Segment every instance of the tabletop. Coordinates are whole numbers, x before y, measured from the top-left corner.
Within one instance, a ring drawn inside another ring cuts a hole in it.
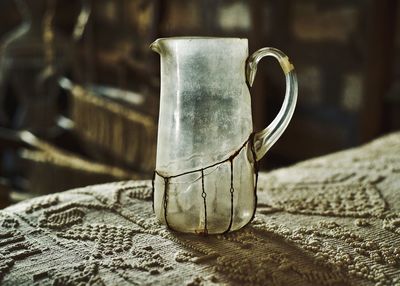
[[[126,181],[87,187],[37,198],[14,205],[0,211],[0,281],[5,285],[237,285],[400,285],[400,133],[393,133],[363,146],[307,161],[268,173],[261,173],[259,180],[257,213],[253,222],[241,230],[223,235],[198,236],[173,232],[157,222],[151,207],[151,181]]]

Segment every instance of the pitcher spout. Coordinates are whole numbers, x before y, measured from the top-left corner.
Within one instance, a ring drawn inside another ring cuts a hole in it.
[[[159,54],[163,53],[162,52],[160,43],[160,39],[155,40],[151,45],[150,43],[150,49]]]

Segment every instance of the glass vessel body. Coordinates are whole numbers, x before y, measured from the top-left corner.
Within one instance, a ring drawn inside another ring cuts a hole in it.
[[[161,90],[156,169],[160,174],[173,175],[205,167],[224,160],[241,147],[252,131],[251,104],[250,94],[246,82],[244,70],[248,53],[248,44],[246,39],[179,39],[160,41],[159,46],[161,54]],[[169,227],[184,232],[202,232],[205,226],[204,200],[202,196],[202,180],[201,171],[169,179],[168,184],[168,203],[167,216]],[[207,228],[209,233],[220,233],[225,231],[230,224],[231,202],[230,183],[231,177],[230,161],[204,171],[204,188],[206,195]],[[234,192],[233,201],[235,206],[231,230],[240,228],[249,222],[253,214],[254,206],[254,181],[253,167],[244,149],[233,161],[234,179],[234,188],[241,191]],[[156,175],[154,204],[156,216],[165,223],[163,196],[165,182],[162,177]]]

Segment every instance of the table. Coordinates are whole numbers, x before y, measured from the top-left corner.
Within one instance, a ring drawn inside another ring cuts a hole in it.
[[[361,147],[314,159],[268,173],[260,173],[258,196],[258,209],[254,221],[242,230],[225,235],[211,236],[199,236],[176,233],[167,229],[156,221],[151,208],[151,181],[126,181],[87,187],[37,198],[11,206],[0,212],[0,278],[3,285],[151,285],[328,285],[400,285],[400,132],[386,136]]]

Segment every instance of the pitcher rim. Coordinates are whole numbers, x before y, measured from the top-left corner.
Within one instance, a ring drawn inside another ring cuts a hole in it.
[[[232,37],[222,37],[204,36],[177,36],[173,37],[164,37],[156,39],[155,41],[164,40],[211,40],[247,40],[248,42],[248,38]]]

